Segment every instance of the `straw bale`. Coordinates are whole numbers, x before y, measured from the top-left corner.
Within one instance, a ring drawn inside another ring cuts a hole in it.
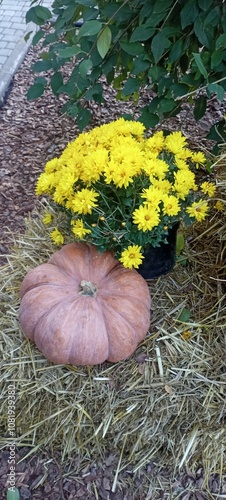
[[[0,268],[1,290],[0,294],[1,364],[1,447],[7,446],[11,439],[7,431],[7,386],[14,381],[16,388],[16,442],[18,446],[29,446],[31,454],[43,447],[62,449],[62,460],[75,452],[81,459],[103,457],[108,449],[119,458],[112,491],[116,488],[118,473],[130,466],[135,474],[153,460],[163,466],[167,463],[176,473],[185,467],[191,470],[202,464],[206,474],[206,482],[212,471],[222,475],[225,468],[226,430],[226,355],[225,248],[225,216],[213,214],[212,219],[186,231],[185,246],[173,271],[167,275],[148,283],[152,299],[152,314],[150,331],[131,358],[119,363],[85,367],[54,365],[46,360],[33,343],[25,338],[18,323],[19,289],[23,278],[30,269],[46,261],[55,249],[51,242],[41,219],[42,207],[32,213],[26,221],[26,233],[15,238],[12,234],[12,251],[7,257],[9,263]]]

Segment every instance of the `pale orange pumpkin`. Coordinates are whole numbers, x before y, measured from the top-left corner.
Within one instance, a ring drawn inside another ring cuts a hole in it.
[[[127,269],[112,256],[111,252],[106,252],[99,254],[94,246],[79,242],[66,245],[60,250],[54,253],[47,263],[43,264],[28,272],[22,283],[20,292],[21,300],[19,317],[21,326],[25,335],[34,342],[47,359],[57,364],[92,365],[101,363],[105,361],[117,362],[130,356],[135,350],[139,342],[144,339],[150,324],[150,296],[147,284],[137,271]]]

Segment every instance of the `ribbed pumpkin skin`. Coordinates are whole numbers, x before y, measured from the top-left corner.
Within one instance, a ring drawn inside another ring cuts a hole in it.
[[[21,300],[19,318],[22,329],[25,335],[34,342],[47,359],[57,364],[90,365],[100,364],[106,360],[116,362],[129,357],[135,350],[139,342],[144,339],[150,324],[150,306],[151,300],[147,284],[141,276],[134,270],[125,269],[108,251],[100,255],[94,246],[79,242],[66,245],[60,250],[54,253],[47,263],[39,266],[29,272],[25,277],[22,283],[20,292]],[[96,285],[96,291],[93,296],[81,294],[81,282],[89,282]]]

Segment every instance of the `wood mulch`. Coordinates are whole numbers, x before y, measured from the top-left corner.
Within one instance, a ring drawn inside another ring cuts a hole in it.
[[[1,232],[0,245],[0,265],[5,263],[5,254],[10,251],[11,235],[24,230],[24,218],[36,206],[36,198],[34,194],[35,183],[47,160],[61,153],[68,141],[72,140],[79,132],[74,120],[66,116],[62,116],[60,110],[66,98],[57,99],[48,91],[44,97],[31,102],[26,101],[26,92],[33,80],[33,76],[30,71],[30,66],[37,58],[37,49],[31,49],[13,81],[5,102],[0,111],[0,228]],[[226,498],[226,480],[220,484],[220,476],[215,474],[205,483],[202,466],[198,464],[196,472],[183,471],[175,477],[174,472],[166,467],[162,468],[152,461],[135,477],[131,470],[119,471],[117,491],[111,491],[119,459],[109,451],[96,463],[87,457],[87,461],[81,463],[76,455],[62,463],[60,452],[43,450],[24,459],[30,449],[24,447],[17,450],[16,459],[16,483],[19,490],[21,499],[64,500],[82,499],[133,500],[163,499],[202,500]],[[185,104],[181,116],[170,124],[171,128],[179,127],[195,145],[207,147],[208,143],[204,137],[211,124],[225,113],[225,103],[220,104],[213,100],[199,126],[195,123],[189,106]],[[131,102],[121,103],[116,101],[114,89],[105,87],[106,103],[100,106],[92,104],[93,117],[90,127],[115,119],[123,112],[134,111],[136,117],[136,109]],[[3,449],[0,456],[0,490],[4,499],[9,463],[8,465],[9,450]],[[150,97],[144,93],[141,99],[147,101]]]

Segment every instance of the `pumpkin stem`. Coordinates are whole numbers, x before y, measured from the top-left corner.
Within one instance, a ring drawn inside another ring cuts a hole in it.
[[[82,295],[94,296],[95,295],[97,290],[97,286],[93,283],[89,281],[83,280],[82,280],[80,284],[81,289],[80,290],[79,294]]]

